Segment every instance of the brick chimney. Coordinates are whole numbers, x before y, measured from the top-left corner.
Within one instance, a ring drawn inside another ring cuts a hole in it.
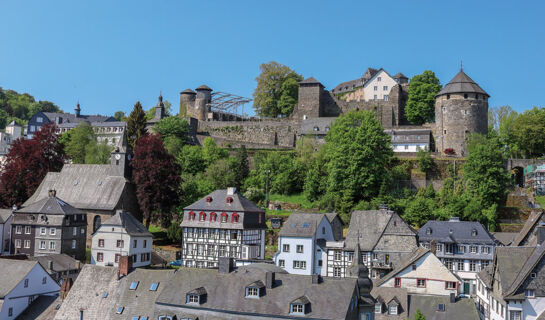
[[[435,239],[434,241],[433,239],[430,243],[430,250],[434,255],[436,254],[437,246]]]
[[[61,299],[63,299],[63,301],[69,292],[72,286],[73,282],[72,278],[66,277],[62,279],[62,282],[60,292]]]
[[[233,258],[225,257],[221,257],[219,258],[218,269],[218,273],[225,274],[231,273],[233,271],[234,267],[234,260]]]
[[[275,273],[271,271],[267,271],[265,275],[265,284],[267,289],[272,289],[275,283]]]
[[[130,256],[123,256],[119,257],[118,265],[119,271],[119,277],[126,276],[129,274],[132,267],[132,260]]]

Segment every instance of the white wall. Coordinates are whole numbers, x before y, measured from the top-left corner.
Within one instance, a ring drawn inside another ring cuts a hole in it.
[[[425,150],[429,150],[429,145],[424,143],[406,143],[402,144],[392,143],[392,147],[394,152],[418,152],[419,149]],[[407,149],[405,149],[405,146],[407,146]]]
[[[397,85],[397,82],[387,74],[384,70],[380,70],[377,74],[368,81],[364,86],[364,95],[366,101],[374,100],[374,95],[377,95],[377,100],[383,100],[384,94],[389,95],[390,91],[393,86]],[[383,90],[384,85],[388,87],[387,90]],[[375,85],[377,88],[376,92],[374,89]]]
[[[289,273],[294,274],[311,275],[313,272],[315,247],[313,238],[295,237],[279,237],[278,250],[279,250],[275,258],[275,264],[279,267],[279,260],[285,260],[285,265],[284,269]],[[306,269],[293,269],[293,260],[302,261],[306,261]],[[290,252],[283,252],[283,248],[284,244],[289,244],[290,248]],[[296,250],[297,245],[303,245],[303,253],[297,253]]]
[[[60,287],[42,267],[38,262],[28,274],[10,293],[5,296],[0,314],[0,319],[14,319],[28,307],[29,297],[32,296],[35,298],[39,295],[59,295]],[[29,279],[28,287],[24,288],[24,279]],[[13,308],[13,315],[9,318],[9,308]],[[45,285],[41,282],[45,276],[47,279]]]
[[[94,264],[103,266],[110,265],[117,266],[115,259],[115,255],[118,254],[124,256],[136,254],[137,258],[136,263],[133,263],[133,267],[139,267],[149,265],[150,261],[141,262],[141,253],[151,253],[152,249],[152,237],[131,236],[126,233],[125,230],[119,227],[114,227],[106,225],[102,225],[95,233],[92,239],[91,264]],[[98,252],[103,252],[103,261],[101,262],[96,260]],[[118,249],[117,245],[117,240],[123,240],[123,247]],[[99,239],[104,239],[104,247],[98,247]],[[133,249],[133,240],[137,240],[137,247]],[[144,240],[147,240],[146,247],[144,247]]]

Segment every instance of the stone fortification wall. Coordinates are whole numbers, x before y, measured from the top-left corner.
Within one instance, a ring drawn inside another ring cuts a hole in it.
[[[202,135],[206,134],[214,138],[218,138],[228,142],[238,142],[242,144],[246,143],[256,145],[266,145],[280,147],[295,147],[295,142],[297,131],[299,127],[295,121],[288,119],[282,119],[274,120],[255,121],[199,121],[197,133]]]

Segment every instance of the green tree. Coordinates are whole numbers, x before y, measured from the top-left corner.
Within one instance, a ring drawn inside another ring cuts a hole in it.
[[[313,202],[318,200],[325,194],[327,187],[327,179],[328,175],[327,170],[327,164],[325,148],[321,148],[316,157],[308,167],[304,183],[304,191],[305,195],[308,200]]]
[[[179,117],[169,116],[171,117],[166,117],[157,122],[153,128],[154,131],[159,134],[163,142],[165,147],[171,154],[176,155],[187,142],[189,138],[189,126],[187,120]]]
[[[228,152],[224,149],[217,145],[214,139],[208,137],[203,140],[202,154],[207,167],[218,160],[228,157]]]
[[[164,109],[164,113],[165,117],[172,116],[172,105],[169,101],[165,100],[163,101]],[[146,112],[146,119],[149,120],[153,119],[155,116],[155,112],[156,106],[155,106],[151,108]]]
[[[298,82],[304,78],[288,67],[276,62],[265,63],[260,66],[261,74],[256,78],[257,86],[253,93],[254,103],[254,109],[259,116],[272,117],[276,117],[280,115],[285,116],[290,115],[292,110],[297,101],[298,87]]]
[[[369,200],[378,195],[380,187],[384,180],[388,179],[387,169],[393,159],[393,152],[390,146],[390,137],[385,133],[383,128],[372,111],[363,110],[361,111],[350,111],[334,121],[326,137],[326,147],[328,163],[327,168],[328,173],[327,190],[330,199],[336,199],[335,207],[343,214],[347,214],[352,206],[362,200]]]
[[[180,226],[178,221],[173,221],[170,225],[167,230],[167,238],[173,242],[178,244],[181,243],[182,239],[182,234],[183,230]]]
[[[116,111],[114,114],[114,118],[118,121],[125,121],[126,117],[125,112],[123,111]]]
[[[519,116],[517,112],[513,110],[510,106],[502,106],[500,107],[493,107],[489,109],[489,126],[491,129],[496,131],[499,136],[500,141],[504,146],[508,154],[512,157],[520,157],[520,151],[517,145],[514,140],[514,125],[515,121]]]
[[[417,155],[417,159],[420,170],[424,172],[429,173],[434,167],[434,162],[429,151],[425,150],[419,148]]]
[[[234,172],[235,186],[239,189],[244,185],[244,181],[248,178],[250,169],[249,168],[249,163],[247,151],[245,145],[242,145],[240,149],[236,152],[236,165],[234,168]]]
[[[245,188],[252,187],[264,190],[268,175],[270,190],[271,193],[286,194],[294,194],[302,191],[305,174],[304,167],[298,160],[293,152],[282,152],[274,151],[272,152],[258,152],[254,157],[254,169],[250,171],[250,175],[245,184]]]
[[[141,103],[138,101],[134,106],[133,110],[130,114],[127,123],[127,140],[130,147],[134,148],[136,142],[140,137],[146,133],[146,119],[144,111],[143,111]]]
[[[95,135],[93,130],[91,126],[86,122],[80,122],[77,127],[73,129],[66,133],[61,140],[65,145],[65,150],[67,155],[71,158],[73,163],[80,164],[85,163],[86,155],[86,148],[88,144],[95,141]]]
[[[113,147],[104,142],[100,143],[93,140],[85,147],[85,164],[109,164],[110,162],[111,153],[113,149]]]
[[[533,109],[526,111],[515,119],[510,134],[510,140],[522,154],[526,157],[542,157],[545,153],[545,108],[534,107]]]
[[[426,70],[420,75],[416,75],[411,79],[409,87],[409,95],[405,111],[407,119],[411,122],[419,125],[424,123],[434,121],[435,111],[435,95],[440,91],[442,87],[438,79],[432,71]]]
[[[407,222],[414,226],[419,227],[426,223],[429,220],[433,220],[434,216],[434,210],[436,207],[435,203],[433,199],[422,197],[417,197],[409,203],[402,217]]]
[[[203,148],[199,147],[200,146],[184,145],[178,153],[176,157],[176,162],[180,165],[182,173],[196,174],[200,172],[204,172],[206,168],[206,164],[204,158],[203,152]]]
[[[415,312],[414,320],[426,320],[426,318],[422,313],[419,308],[418,310],[417,308],[416,314]]]

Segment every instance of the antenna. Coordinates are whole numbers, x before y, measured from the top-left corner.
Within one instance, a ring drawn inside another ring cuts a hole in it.
[[[460,71],[463,71],[463,62],[461,59],[460,64]]]

